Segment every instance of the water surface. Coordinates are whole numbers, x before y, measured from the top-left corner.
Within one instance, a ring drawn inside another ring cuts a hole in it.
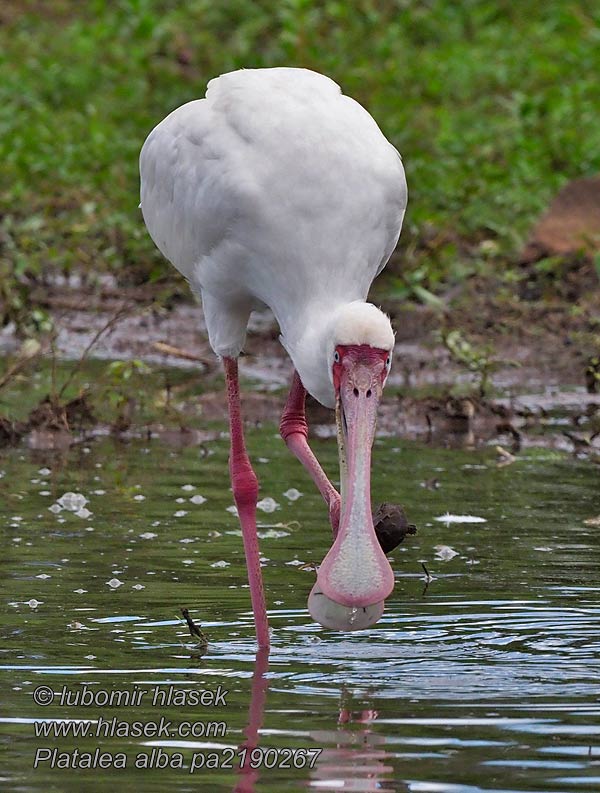
[[[313,624],[305,608],[315,573],[303,565],[323,559],[329,539],[325,508],[297,462],[291,458],[271,426],[249,433],[249,446],[271,511],[259,511],[265,583],[273,634],[271,656],[256,655],[242,547],[227,478],[227,440],[180,450],[155,441],[120,444],[106,438],[55,457],[20,449],[3,452],[1,460],[3,613],[1,645],[3,788],[22,791],[141,790],[281,791],[290,790],[414,791],[420,793],[472,793],[476,791],[598,791],[600,787],[600,598],[598,529],[584,522],[600,513],[597,469],[592,464],[545,450],[525,451],[514,464],[498,469],[493,448],[476,451],[442,450],[388,439],[377,441],[373,482],[374,500],[401,501],[420,532],[392,555],[398,583],[381,622],[371,630],[343,636]],[[39,747],[68,753],[102,751],[126,757],[126,768],[52,768],[49,759],[32,768]],[[60,703],[63,686],[70,692],[146,692],[135,707]],[[169,735],[96,735],[98,720],[148,723],[169,720]],[[88,720],[89,737],[36,737],[34,720]],[[208,651],[201,656],[178,614],[186,606],[209,637]],[[167,693],[208,691],[218,699],[214,705],[168,703]],[[89,499],[81,512],[48,509],[67,491]],[[135,768],[141,754],[153,765],[181,754],[184,768]],[[335,469],[335,443],[323,440],[314,444],[329,470]],[[455,524],[434,520],[446,513],[482,517],[486,522]],[[240,771],[240,749],[260,747],[254,767]],[[32,694],[42,685],[55,692],[51,705],[36,705]],[[197,737],[175,734],[183,721],[196,724]],[[321,749],[310,769],[305,749]],[[437,490],[422,486],[434,478],[440,482]],[[420,562],[424,562],[433,579],[427,582]]]

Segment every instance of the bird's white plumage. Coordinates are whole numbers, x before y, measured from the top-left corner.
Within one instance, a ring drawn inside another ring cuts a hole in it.
[[[217,354],[236,356],[243,346],[249,313],[265,304],[272,309],[281,328],[282,340],[308,390],[325,405],[333,405],[330,357],[336,331],[361,326],[365,335],[352,343],[370,343],[370,337],[394,342],[387,319],[348,303],[364,303],[372,281],[385,264],[398,240],[406,204],[406,184],[401,159],[369,114],[330,79],[305,69],[280,68],[236,71],[210,81],[205,99],[193,101],[175,110],[151,132],[140,154],[142,212],[151,236],[164,255],[184,274],[203,304],[211,345]]]

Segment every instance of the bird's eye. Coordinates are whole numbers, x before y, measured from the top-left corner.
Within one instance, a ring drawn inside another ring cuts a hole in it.
[[[334,353],[334,361],[335,363],[339,363],[340,361],[340,356],[338,351],[336,350]]]
[[[386,360],[385,364],[388,369],[391,367],[391,357],[389,354],[386,359]]]

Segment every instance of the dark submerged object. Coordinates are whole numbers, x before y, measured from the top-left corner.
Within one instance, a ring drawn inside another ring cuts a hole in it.
[[[375,532],[382,550],[387,554],[395,548],[404,540],[407,535],[414,535],[418,532],[415,524],[409,524],[402,505],[383,502],[378,508],[373,516]]]
[[[191,617],[187,608],[181,608],[181,613],[187,624],[190,634],[194,638],[198,638],[202,644],[207,644],[207,639],[205,635],[196,624]]]

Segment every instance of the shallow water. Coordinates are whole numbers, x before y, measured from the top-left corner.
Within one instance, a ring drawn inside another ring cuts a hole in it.
[[[322,629],[310,621],[305,604],[315,575],[300,564],[321,561],[329,545],[325,509],[309,481],[270,427],[249,433],[249,447],[261,479],[262,494],[280,505],[272,512],[260,512],[264,574],[273,634],[271,656],[256,655],[242,547],[227,481],[227,440],[179,451],[156,442],[118,444],[106,438],[57,458],[14,449],[1,457],[3,609],[1,655],[3,790],[189,790],[234,791],[331,790],[469,793],[476,791],[596,791],[600,789],[600,597],[598,529],[583,522],[600,513],[597,467],[544,449],[523,453],[513,465],[497,468],[494,450],[448,451],[387,439],[376,442],[373,500],[400,501],[420,531],[391,555],[398,583],[381,622],[370,630],[346,636]],[[88,753],[100,747],[110,768],[60,768],[70,755],[41,754],[37,769],[32,769],[37,748],[72,753],[75,748]],[[178,614],[184,605],[210,638],[208,651],[201,657]],[[88,737],[35,737],[40,723],[63,726],[82,719]],[[48,510],[67,491],[84,494],[90,514]],[[123,722],[160,722],[169,735],[125,736]],[[101,692],[140,697],[137,706],[104,705]],[[84,686],[100,698],[91,706],[69,704],[64,690],[81,696]],[[334,441],[314,442],[329,471],[335,467]],[[177,698],[207,690],[215,705],[178,704]],[[444,523],[434,519],[446,513],[484,517],[481,523]],[[33,696],[41,685],[55,692],[50,705],[36,705]],[[194,723],[197,737],[175,734],[182,722]],[[239,770],[244,745],[256,751],[243,772]],[[168,755],[176,766],[179,752],[183,768],[158,767]],[[294,501],[283,494],[292,486],[304,494]],[[438,490],[421,486],[433,478],[440,480]],[[427,585],[421,560],[434,578]]]

